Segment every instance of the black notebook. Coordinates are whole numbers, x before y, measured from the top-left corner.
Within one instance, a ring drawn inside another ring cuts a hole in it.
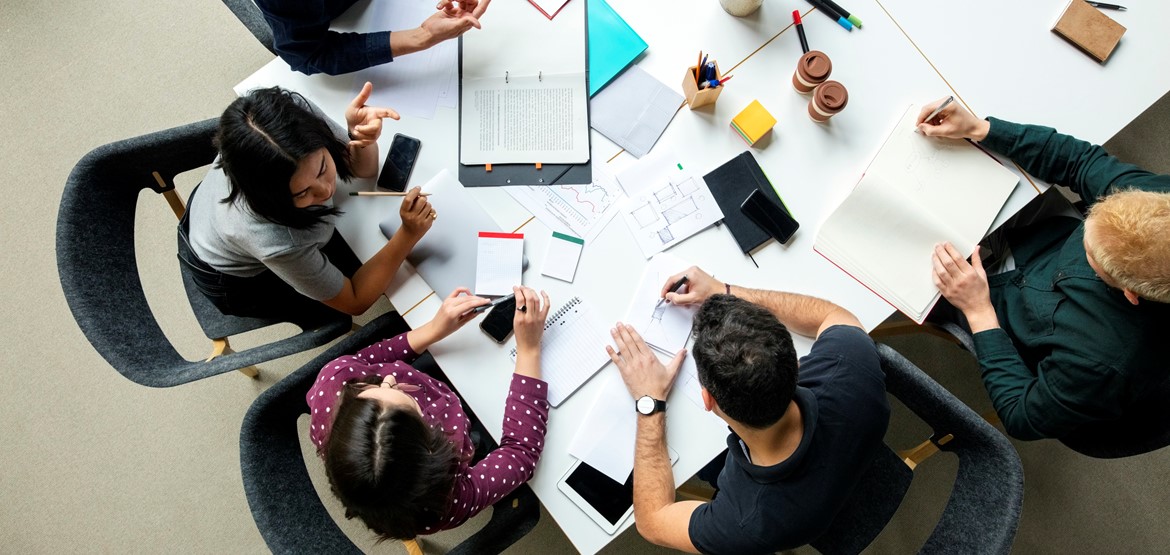
[[[740,206],[753,190],[760,189],[776,206],[785,206],[749,150],[745,151],[703,177],[724,215],[724,222],[744,253],[748,253],[765,243],[771,236],[740,210]]]

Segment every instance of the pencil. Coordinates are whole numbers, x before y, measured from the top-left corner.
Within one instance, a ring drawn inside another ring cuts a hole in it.
[[[407,192],[370,191],[360,191],[356,192],[350,192],[348,196],[380,196],[403,197],[407,195]],[[429,196],[432,194],[424,192],[418,194],[421,196]]]
[[[700,85],[700,67],[702,64],[702,52],[700,49],[695,68],[695,78],[696,86]]]

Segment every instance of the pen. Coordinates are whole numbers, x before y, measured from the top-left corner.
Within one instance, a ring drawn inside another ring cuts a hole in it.
[[[686,275],[684,275],[669,288],[668,293],[675,293],[684,285],[689,281]],[[666,300],[665,297],[662,297],[655,306],[655,310],[662,305],[661,304]]]
[[[809,53],[809,48],[806,36],[801,19],[799,10],[793,10],[792,14],[803,53]]]
[[[508,295],[496,298],[487,304],[475,308],[464,314],[477,313],[482,313],[498,305],[513,299],[515,294],[508,294]]]
[[[862,23],[860,19],[853,15],[838,4],[831,0],[819,0],[852,23],[855,28],[862,28]]]
[[[407,195],[407,192],[370,191],[359,191],[355,192],[350,192],[348,196],[380,196],[403,197]],[[419,196],[430,196],[432,193],[419,193]]]
[[[1121,11],[1127,11],[1126,7],[1114,4],[1104,3],[1100,2],[1088,1],[1087,3],[1094,7],[1105,9],[1109,9]]]
[[[923,121],[928,122],[932,121],[940,112],[953,102],[954,98],[952,94],[952,96],[948,96],[948,98],[926,117]]]
[[[840,14],[835,10],[824,3],[820,0],[809,0],[810,5],[811,4],[820,11],[824,13],[831,19],[835,21],[848,31],[851,31],[853,27],[853,23]]]
[[[729,75],[725,77],[719,80],[718,79],[717,85],[721,85],[731,79],[734,75]]]
[[[715,80],[706,80],[700,83],[699,88],[701,90],[705,90],[705,89],[718,87],[721,83],[721,81]]]

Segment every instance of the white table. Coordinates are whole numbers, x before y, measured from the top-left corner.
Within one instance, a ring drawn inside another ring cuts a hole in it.
[[[811,47],[828,52],[834,63],[833,77],[850,89],[850,105],[827,126],[813,123],[806,114],[808,98],[793,91],[789,79],[801,51],[791,29],[752,54],[790,24],[792,8],[809,9],[803,2],[768,3],[750,18],[728,17],[714,1],[694,2],[665,14],[663,4],[636,0],[610,0],[612,4],[651,46],[638,65],[665,83],[676,87],[700,47],[717,58],[725,72],[735,74],[715,106],[693,111],[683,107],[658,143],[674,149],[693,172],[703,175],[747,148],[728,124],[732,116],[756,98],[779,120],[774,132],[751,150],[803,227],[787,246],[771,243],[754,254],[759,270],[741,253],[725,227],[710,228],[673,248],[671,253],[699,265],[730,283],[818,295],[850,309],[870,330],[892,313],[892,308],[811,250],[818,226],[851,189],[893,125],[907,107],[951,94],[1007,107],[1020,96],[1011,89],[978,86],[980,65],[957,65],[954,75],[943,73],[952,84],[971,83],[972,93],[951,89],[875,0],[852,0],[850,6],[865,18],[865,29],[848,33],[819,13],[806,15],[805,24]],[[574,284],[548,279],[539,274],[549,231],[500,189],[467,188],[505,230],[518,229],[526,235],[526,252],[531,262],[524,284],[550,292],[555,307],[574,295],[586,298],[608,324],[623,317],[645,263],[621,221],[612,222],[594,243],[586,245]],[[605,375],[617,371],[610,364],[551,414],[543,457],[530,485],[575,546],[584,553],[594,553],[612,540],[555,487],[574,459],[566,451]],[[493,344],[472,324],[430,349],[461,394],[497,438],[512,365],[504,347]],[[668,413],[668,442],[681,456],[674,468],[676,485],[687,479],[725,447],[726,429],[722,422],[674,392]],[[422,138],[423,146],[414,179],[419,184],[442,169],[457,171],[456,111],[440,108],[433,120],[406,119],[389,124],[381,142],[383,158],[394,131]],[[235,87],[237,94],[255,86],[279,85],[301,92],[337,120],[353,95],[352,77],[306,76],[292,72],[278,58]],[[394,200],[348,198],[343,192],[373,187],[369,180],[341,186],[336,204],[346,212],[338,227],[360,258],[367,259],[386,242],[375,225],[398,206]],[[437,295],[409,268],[402,269],[387,295],[413,327],[433,317],[447,291]],[[596,132],[592,133],[594,162],[603,163],[621,150]],[[1037,193],[1024,180],[1001,215],[1001,221]],[[1077,121],[1077,110],[1065,110],[1044,123],[1063,126]],[[940,41],[931,45],[946,57],[968,48]],[[1115,111],[1109,124],[1114,130],[1127,123],[1130,112]],[[1144,98],[1170,85],[1143,80]],[[623,153],[608,165],[614,173],[634,159]],[[797,351],[807,353],[812,341],[797,337]],[[914,0],[885,0],[885,4],[913,4]],[[727,70],[750,55],[737,69]]]

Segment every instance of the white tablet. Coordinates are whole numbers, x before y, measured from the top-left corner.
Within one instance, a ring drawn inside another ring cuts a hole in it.
[[[615,481],[582,461],[578,460],[570,468],[558,483],[558,489],[571,500],[609,535],[613,535],[633,513],[633,496],[632,473],[623,484]],[[668,447],[668,451],[672,466],[679,458],[678,453]]]

